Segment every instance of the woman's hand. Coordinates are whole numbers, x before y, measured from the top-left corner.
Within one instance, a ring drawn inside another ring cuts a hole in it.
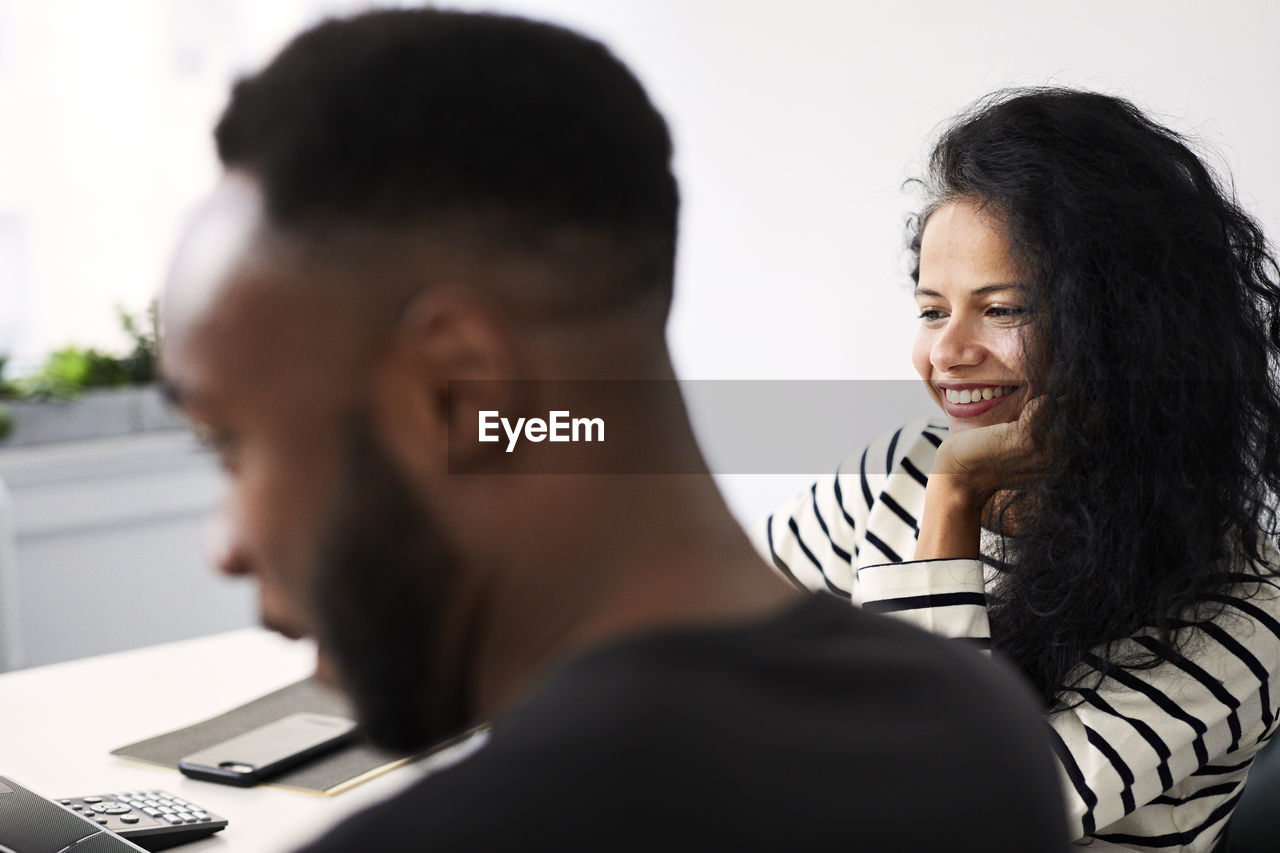
[[[915,559],[978,558],[983,509],[996,492],[1022,485],[1044,468],[1044,461],[1037,453],[1031,438],[1030,421],[1041,401],[1037,398],[1026,404],[1016,421],[976,428],[950,435],[939,447],[928,482]]]
[[[936,482],[969,498],[969,502],[983,506],[995,492],[1024,484],[1044,468],[1044,461],[1037,456],[1030,432],[1030,424],[1035,412],[1041,405],[1041,398],[1034,398],[1025,405],[1016,421],[975,428],[950,435],[939,447],[929,481],[930,489]]]

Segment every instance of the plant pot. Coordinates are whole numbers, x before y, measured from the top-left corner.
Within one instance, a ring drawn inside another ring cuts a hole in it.
[[[157,430],[185,428],[185,419],[165,401],[156,384],[110,389],[96,389],[69,400],[7,400],[3,403],[13,416],[13,428],[8,438],[0,442],[0,448],[56,442],[104,438]]]

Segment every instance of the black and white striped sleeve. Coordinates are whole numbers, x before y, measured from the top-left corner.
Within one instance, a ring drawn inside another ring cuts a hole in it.
[[[894,459],[901,455],[900,436],[918,434],[919,428],[908,426],[879,437],[864,449],[847,457],[833,473],[818,478],[810,487],[781,506],[752,532],[753,542],[766,561],[795,584],[813,591],[826,591],[859,603],[856,568],[870,510],[882,491]]]
[[[974,559],[935,559],[864,566],[858,573],[863,609],[871,612],[888,613],[939,635],[967,640],[988,649],[990,636],[983,563]]]
[[[867,505],[856,483],[852,483],[843,467],[834,473],[820,478],[806,490],[780,507],[751,533],[757,549],[774,568],[798,586],[814,591],[824,591],[855,600],[856,588],[854,566],[858,540],[866,517]]]
[[[1176,650],[1163,645],[1152,632],[1143,632],[1085,658],[1073,692],[1079,703],[1046,716],[1061,769],[1074,838],[1093,837],[1104,849],[1209,851],[1241,793],[1253,755],[1276,727],[1280,685],[1280,589],[1273,583],[1246,582],[1244,576],[1232,592],[1212,597],[1222,610],[1211,622],[1181,622],[1185,640]],[[982,566],[978,560],[931,560],[865,567],[858,574],[864,609],[887,613],[944,636],[976,638],[989,635]],[[1123,668],[1115,664],[1136,652],[1153,656],[1158,665],[1145,669]]]

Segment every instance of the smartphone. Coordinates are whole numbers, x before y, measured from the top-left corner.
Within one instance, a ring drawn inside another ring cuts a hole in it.
[[[178,767],[182,773],[192,778],[245,787],[253,786],[309,759],[349,742],[355,736],[356,724],[347,718],[311,713],[295,713],[192,754],[179,761]]]

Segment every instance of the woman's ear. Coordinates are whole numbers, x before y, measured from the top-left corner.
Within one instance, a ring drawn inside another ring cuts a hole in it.
[[[509,409],[515,395],[520,362],[514,334],[491,300],[462,287],[437,286],[417,294],[403,310],[384,355],[375,368],[373,396],[377,422],[398,457],[420,475],[437,475],[478,468],[495,451],[495,445],[478,442],[479,412]]]

